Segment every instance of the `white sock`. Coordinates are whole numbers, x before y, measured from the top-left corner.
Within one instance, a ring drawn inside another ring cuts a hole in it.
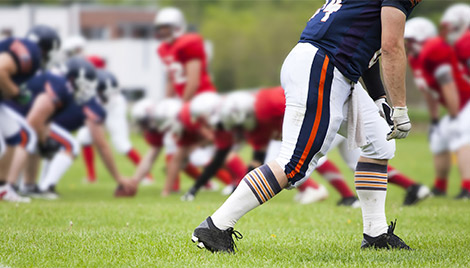
[[[39,187],[42,192],[48,190],[51,185],[56,185],[65,173],[73,163],[73,159],[70,155],[66,153],[61,152],[56,154],[50,162],[48,166],[47,172]]]
[[[361,204],[363,219],[363,233],[373,237],[375,237],[387,232],[388,227],[385,212],[385,207],[387,183],[387,166],[376,164],[359,162],[356,169],[355,178],[355,183],[357,194]]]
[[[246,175],[232,195],[224,203],[211,217],[214,224],[218,229],[225,230],[234,226],[239,219],[248,212],[266,202],[281,191],[279,184],[271,171],[267,165],[264,165],[255,169]]]

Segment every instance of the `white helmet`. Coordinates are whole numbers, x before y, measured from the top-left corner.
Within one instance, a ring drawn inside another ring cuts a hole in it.
[[[65,53],[67,57],[69,57],[78,55],[82,54],[84,50],[86,45],[86,41],[84,37],[80,36],[73,36],[64,40],[64,45],[63,43],[62,49]]]
[[[404,38],[410,42],[407,43],[409,51],[414,54],[419,54],[422,48],[424,42],[429,39],[437,36],[437,29],[433,22],[426,18],[421,17],[417,17],[411,19],[406,22],[405,29]]]
[[[182,35],[186,32],[187,26],[184,15],[180,9],[173,7],[167,7],[161,9],[157,14],[155,18],[154,23],[155,27],[166,26],[172,26],[173,30],[173,38],[176,38]]]
[[[470,5],[461,3],[455,4],[449,7],[444,13],[441,19],[441,26],[446,26],[448,31],[446,38],[450,44],[454,44],[465,32],[470,26]]]
[[[412,39],[416,41],[421,43],[429,39],[437,36],[437,31],[436,27],[433,22],[426,18],[422,17],[418,17],[410,19],[406,23],[405,28],[404,39]]]
[[[162,102],[157,103],[156,107],[153,112],[152,116],[152,120],[155,124],[156,128],[159,132],[166,132],[168,131],[177,134],[181,133],[182,129],[182,125],[178,117],[182,108],[183,104],[181,100],[177,98],[169,98],[161,101]]]
[[[154,101],[148,98],[144,98],[136,102],[133,106],[131,112],[131,119],[137,122],[141,122],[149,119],[154,107]]]
[[[220,113],[220,119],[226,129],[229,130],[237,126],[242,126],[246,130],[250,130],[254,129],[256,122],[254,112],[255,97],[252,92],[242,91],[238,91],[229,94],[226,96],[221,108]]]
[[[212,92],[206,92],[198,95],[190,102],[190,106],[191,120],[196,121],[203,119],[207,121],[211,126],[216,126],[220,121],[220,111],[223,98],[219,94]]]

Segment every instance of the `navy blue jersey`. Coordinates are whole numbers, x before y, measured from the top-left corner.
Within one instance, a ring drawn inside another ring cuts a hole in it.
[[[356,83],[362,74],[368,67],[376,52],[380,51],[381,45],[381,8],[385,6],[390,6],[398,8],[408,16],[416,5],[420,0],[328,0],[324,6],[317,11],[314,16],[310,19],[301,35],[300,42],[308,42],[321,49],[329,56],[332,62],[344,76],[345,76]]]
[[[77,130],[85,124],[85,120],[89,119],[97,123],[104,123],[106,113],[103,107],[100,103],[95,96],[84,104],[80,105],[74,101],[68,106],[60,113],[55,116],[52,121],[68,131],[72,132]]]
[[[13,58],[16,64],[17,68],[17,72],[12,78],[15,84],[19,86],[24,83],[32,77],[37,71],[41,65],[41,53],[39,47],[34,43],[26,39],[12,38],[8,38],[0,42],[0,53],[6,53],[10,54]]]
[[[6,104],[21,114],[25,116],[27,115],[33,104],[36,97],[43,93],[49,95],[54,103],[55,107],[55,114],[59,113],[63,109],[64,109],[73,102],[73,90],[70,84],[64,77],[56,75],[50,72],[41,72],[26,82],[26,88],[32,93],[32,97],[30,102],[24,105],[21,105],[15,102],[10,100],[5,102]]]

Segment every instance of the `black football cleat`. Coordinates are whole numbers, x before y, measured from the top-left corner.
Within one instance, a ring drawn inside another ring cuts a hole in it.
[[[455,197],[455,199],[460,200],[470,199],[470,192],[468,190],[464,189],[462,189],[460,193]]]
[[[408,206],[413,205],[431,195],[431,192],[428,187],[425,186],[420,184],[416,184],[407,188],[407,192],[403,205]]]
[[[388,232],[376,237],[372,237],[367,235],[368,234],[363,234],[364,238],[361,245],[361,249],[371,248],[380,249],[397,249],[412,250],[405,242],[396,235],[393,232],[396,226],[396,219],[395,222],[391,222],[391,224],[388,228]]]
[[[350,196],[352,197],[347,197],[343,198],[339,201],[337,203],[338,206],[346,206],[354,208],[358,208],[360,207],[360,203],[358,199],[354,196]]]
[[[237,231],[233,230],[233,227],[226,230],[221,230],[216,227],[212,221],[211,217],[209,217],[201,223],[194,231],[192,238],[192,241],[197,244],[198,248],[204,248],[212,252],[222,252],[235,253],[236,247],[235,242],[233,238],[234,237],[238,240],[244,237]]]
[[[432,196],[437,197],[442,197],[446,196],[446,192],[444,191],[439,190],[439,189],[435,187],[431,190]]]

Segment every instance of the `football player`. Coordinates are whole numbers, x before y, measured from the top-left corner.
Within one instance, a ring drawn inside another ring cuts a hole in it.
[[[385,213],[385,201],[387,186],[387,163],[394,156],[395,146],[394,139],[407,137],[412,125],[407,114],[405,81],[406,59],[403,36],[406,19],[419,0],[401,1],[382,0],[378,1],[347,1],[329,0],[310,18],[299,42],[285,59],[281,72],[281,85],[285,91],[286,105],[282,135],[282,146],[277,159],[253,170],[244,178],[235,191],[217,211],[201,223],[194,231],[192,239],[198,246],[213,251],[235,252],[233,237],[240,238],[239,233],[233,230],[235,223],[246,213],[271,199],[284,188],[297,186],[307,179],[316,167],[318,159],[325,155],[339,130],[346,135],[352,148],[361,147],[362,153],[356,168],[355,183],[363,214],[363,235],[362,248],[389,248],[411,249],[394,232],[395,224],[387,225]],[[382,53],[382,63],[385,85],[389,92],[393,106],[392,119],[395,127],[390,131],[389,125],[379,114],[375,104],[358,82],[363,72],[372,65],[380,49]]]
[[[454,47],[457,57],[459,61],[466,69],[467,75],[470,76],[470,5],[461,3],[462,4],[455,4],[448,8],[441,19],[441,30],[445,36],[448,43]]]
[[[434,156],[434,161],[436,176],[434,187],[432,191],[435,196],[441,196],[446,194],[448,177],[451,165],[451,152],[457,153],[458,164],[462,180],[462,189],[457,198],[470,198],[470,168],[466,162],[470,154],[470,127],[468,120],[470,109],[470,83],[466,76],[465,68],[458,60],[455,51],[448,42],[455,41],[456,36],[447,36],[449,41],[446,41],[445,37],[437,36],[437,30],[432,22],[424,18],[413,18],[407,22],[405,35],[408,51],[408,59],[414,74],[416,83],[425,96],[431,117],[430,140],[430,148]],[[443,118],[439,118],[439,108],[441,104],[449,114]],[[449,31],[442,31],[443,35]]]
[[[102,77],[97,77],[95,68],[85,59],[80,57],[73,57],[67,61],[66,67],[67,79],[73,86],[85,88],[79,92],[82,96],[75,96],[75,101],[70,104],[60,113],[54,116],[51,121],[49,136],[61,145],[61,151],[53,156],[47,167],[46,171],[41,178],[39,186],[40,190],[47,190],[54,193],[55,186],[63,175],[72,164],[74,158],[78,155],[80,148],[79,144],[71,133],[85,125],[89,128],[93,141],[108,171],[114,180],[126,190],[133,192],[134,188],[129,180],[125,180],[118,170],[111,150],[106,138],[104,124],[106,113],[100,101],[96,96],[97,79]]]
[[[55,50],[59,48],[60,44],[60,40],[55,30],[47,26],[39,25],[29,30],[25,38],[8,38],[0,42],[0,122],[0,131],[7,145],[12,146],[20,145],[23,136],[27,135],[25,128],[23,131],[18,123],[7,110],[2,102],[6,99],[11,99],[21,104],[27,103],[30,99],[30,93],[24,85],[39,69],[44,67],[50,59]],[[1,164],[9,169],[13,157],[20,157],[24,152],[23,146],[27,146],[30,149],[34,147],[34,137],[31,136],[28,143],[23,143],[21,147],[15,148],[15,152],[8,153],[9,157],[1,160]],[[11,185],[7,184],[6,187],[2,187],[1,198],[5,200],[23,202],[29,202],[29,198],[22,198],[16,194]],[[2,173],[0,179],[3,185],[7,179],[8,173],[6,168]],[[15,160],[12,164],[16,164]]]
[[[104,59],[96,56],[86,58],[97,68],[98,82],[98,96],[106,111],[106,115],[105,125],[115,149],[120,153],[127,156],[137,166],[141,158],[139,152],[133,148],[129,135],[129,128],[127,120],[127,101],[120,91],[118,81],[115,75],[108,71],[103,69],[106,65]],[[83,127],[78,131],[77,138],[82,146],[82,150],[87,172],[87,182],[96,182],[96,176],[94,164],[94,154],[92,144],[92,138],[88,127]],[[152,181],[149,176],[147,181]]]
[[[184,101],[188,101],[201,92],[211,91],[215,91],[215,87],[212,83],[208,70],[208,60],[205,49],[203,37],[195,33],[186,33],[187,25],[183,14],[178,8],[168,7],[160,10],[155,19],[155,25],[156,37],[161,43],[158,49],[158,54],[162,61],[166,67],[168,76],[166,90],[166,97],[179,97]]]

